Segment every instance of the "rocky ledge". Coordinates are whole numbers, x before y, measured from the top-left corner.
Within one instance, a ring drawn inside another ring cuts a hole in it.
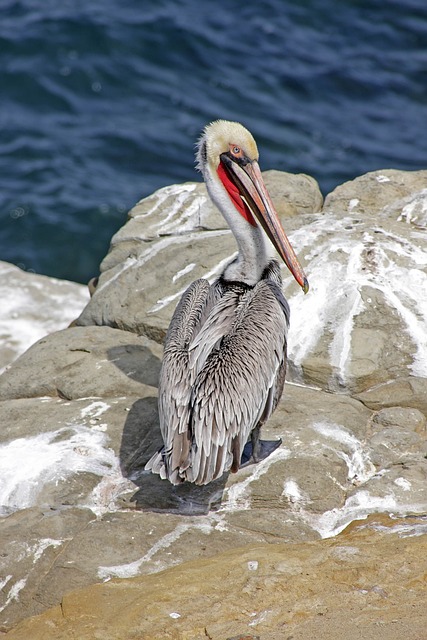
[[[425,637],[427,587],[425,583],[427,536],[417,536],[412,522],[391,522],[384,518],[371,518],[366,524],[357,524],[338,538],[303,544],[249,545],[208,558],[191,561],[163,572],[137,578],[94,585],[65,595],[59,605],[38,616],[25,621],[10,633],[10,640],[57,640],[106,638],[116,640],[127,638],[197,640],[305,640],[313,638],[324,640],[402,640],[420,640]]]
[[[427,189],[427,172],[384,171],[368,174],[337,188],[324,201],[313,178],[272,171],[264,174],[270,193],[308,276],[311,289],[305,297],[284,270],[284,290],[291,307],[289,371],[283,399],[264,431],[267,438],[282,438],[283,445],[265,461],[204,488],[174,487],[143,471],[144,464],[160,444],[156,397],[163,338],[176,301],[191,281],[200,276],[214,278],[235,251],[233,237],[208,199],[203,185],[191,183],[164,188],[138,204],[112,242],[93,295],[72,327],[47,335],[20,356],[0,377],[2,548],[1,628],[12,638],[162,637],[224,640],[242,633],[254,638],[341,638],[384,638],[402,638],[402,620],[413,614],[413,629],[425,628],[427,615],[418,605],[424,588],[422,563],[411,561],[425,556],[427,493]],[[354,619],[366,627],[365,635],[356,635]],[[369,517],[365,522],[347,531],[351,522]]]

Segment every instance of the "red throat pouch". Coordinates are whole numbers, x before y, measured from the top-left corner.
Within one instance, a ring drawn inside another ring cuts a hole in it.
[[[237,210],[252,226],[257,226],[256,221],[247,205],[243,200],[238,189],[229,177],[229,176],[222,162],[220,162],[217,171],[219,177],[229,196]]]

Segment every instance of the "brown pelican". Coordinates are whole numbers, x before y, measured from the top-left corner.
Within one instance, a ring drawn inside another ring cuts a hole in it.
[[[284,387],[289,306],[282,293],[279,263],[271,255],[274,251],[267,236],[304,291],[308,291],[308,282],[280,223],[260,172],[257,146],[250,132],[239,123],[219,120],[206,127],[198,143],[196,157],[210,196],[226,220],[236,239],[239,252],[212,285],[203,278],[192,283],[183,295],[174,313],[167,333],[159,384],[159,415],[164,447],[149,460],[145,468],[176,484],[187,481],[200,485],[207,484],[229,470],[236,472],[240,466],[244,447],[249,440],[252,446],[249,460],[255,462],[268,455],[259,436],[260,428],[276,408]]]

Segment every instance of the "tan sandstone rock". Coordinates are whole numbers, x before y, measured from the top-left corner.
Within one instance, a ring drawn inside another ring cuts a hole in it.
[[[111,640],[129,638],[184,640],[247,638],[259,637],[263,640],[305,640],[312,637],[321,640],[402,640],[422,640],[427,626],[426,596],[427,536],[407,538],[387,531],[406,529],[406,535],[416,535],[418,526],[426,528],[423,523],[377,521],[371,521],[371,527],[357,526],[333,540],[293,545],[257,545],[231,550],[209,559],[192,561],[160,573],[130,580],[108,582],[68,594],[58,606],[33,619],[26,620],[7,635],[10,640],[53,640],[107,638]]]

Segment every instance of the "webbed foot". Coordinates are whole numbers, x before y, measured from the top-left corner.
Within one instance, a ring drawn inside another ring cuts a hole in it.
[[[282,440],[279,439],[274,441],[262,440],[258,440],[256,444],[256,451],[254,456],[254,449],[252,441],[248,441],[244,447],[241,459],[240,468],[244,467],[251,464],[257,463],[266,458],[278,448],[282,444]]]

